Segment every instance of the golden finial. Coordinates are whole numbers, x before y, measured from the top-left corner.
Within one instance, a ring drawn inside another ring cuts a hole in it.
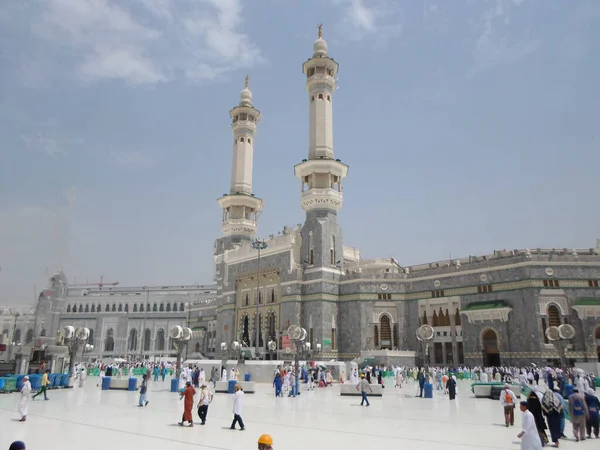
[[[245,88],[248,89],[249,83],[249,77],[250,76],[246,75],[245,80]]]
[[[322,24],[319,24],[318,27],[318,38],[322,38]]]

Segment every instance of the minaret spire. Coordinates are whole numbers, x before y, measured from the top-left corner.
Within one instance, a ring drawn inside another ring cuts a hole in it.
[[[225,236],[240,236],[251,238],[256,230],[258,212],[263,208],[263,201],[255,196],[252,190],[253,162],[254,139],[261,114],[252,104],[252,93],[249,89],[249,77],[245,76],[245,88],[241,91],[239,104],[230,111],[234,141],[230,191],[218,200],[223,210],[222,232]]]
[[[319,24],[318,27],[318,38],[322,39],[323,34],[322,33],[322,24]]]

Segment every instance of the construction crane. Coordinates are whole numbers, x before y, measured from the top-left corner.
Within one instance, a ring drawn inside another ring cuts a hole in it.
[[[103,280],[103,276],[101,276],[100,281],[101,282],[84,283],[83,286],[98,286],[100,290],[104,286],[115,286],[119,285],[119,282],[118,281],[114,282],[106,282],[106,284]]]

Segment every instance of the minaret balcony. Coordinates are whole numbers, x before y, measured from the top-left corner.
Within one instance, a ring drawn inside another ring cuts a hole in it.
[[[222,197],[218,199],[218,203],[223,209],[234,206],[243,206],[254,209],[258,211],[262,210],[264,204],[262,199],[256,197],[252,194],[238,193],[229,193],[231,194],[226,194]]]
[[[254,220],[244,219],[230,219],[222,221],[222,231],[225,236],[232,235],[252,235],[255,233],[257,226],[256,222]]]
[[[341,178],[345,178],[348,172],[349,166],[343,163],[339,160],[321,158],[317,159],[313,159],[305,160],[294,167],[295,176],[300,179],[302,179],[306,176],[312,175],[314,173],[329,173],[337,176]]]
[[[308,191],[302,192],[301,202],[302,208],[306,211],[317,209],[332,209],[337,211],[342,207],[343,201],[343,194],[335,189],[309,189]]]

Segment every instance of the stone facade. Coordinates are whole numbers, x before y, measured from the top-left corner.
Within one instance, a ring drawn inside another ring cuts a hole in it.
[[[338,64],[328,56],[328,48],[320,30],[312,58],[303,65],[309,97],[309,155],[293,168],[302,185],[301,204],[306,213],[304,224],[284,230],[266,240],[267,247],[259,252],[252,247],[252,235],[225,233],[215,244],[216,283],[218,287],[217,341],[226,344],[238,342],[254,347],[256,323],[260,323],[259,355],[269,357],[266,347],[269,340],[276,341],[280,359],[286,357],[283,345],[287,328],[292,324],[304,327],[312,350],[319,348],[323,359],[336,358],[344,360],[360,357],[361,351],[402,350],[417,351],[421,360],[439,364],[517,364],[542,363],[558,359],[558,353],[545,337],[546,327],[569,323],[577,330],[566,357],[581,360],[597,358],[597,341],[600,337],[600,290],[600,250],[595,248],[582,250],[550,249],[498,251],[489,254],[402,268],[395,259],[361,260],[358,250],[344,246],[342,229],[337,214],[342,205],[342,182],[349,168],[333,155],[333,102]],[[423,348],[415,334],[422,324],[434,326],[434,338],[429,348]]]

